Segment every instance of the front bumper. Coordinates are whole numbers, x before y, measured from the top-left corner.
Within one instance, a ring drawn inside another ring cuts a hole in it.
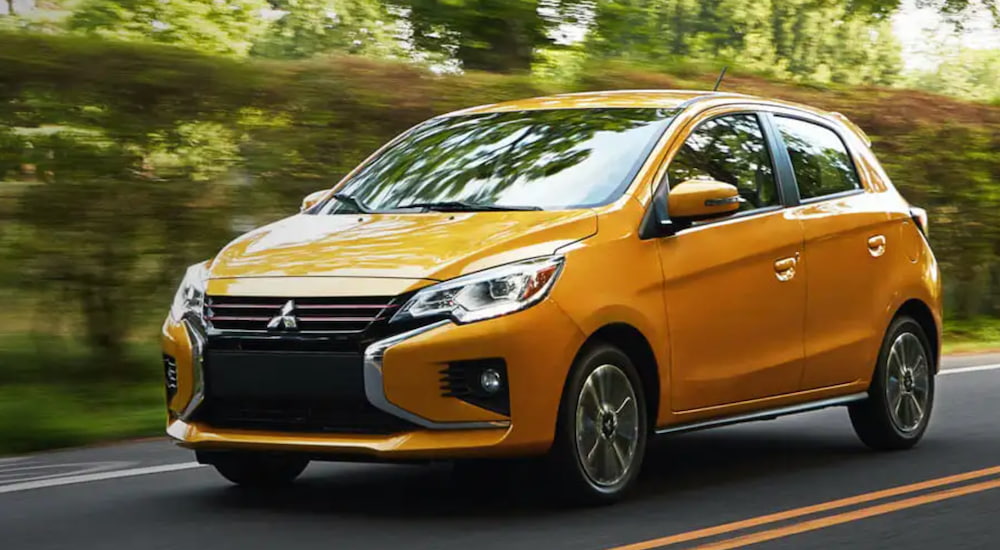
[[[373,406],[412,425],[415,429],[391,434],[315,433],[220,428],[198,420],[197,412],[206,396],[202,360],[206,337],[195,321],[172,322],[169,318],[163,328],[163,351],[176,359],[177,377],[176,391],[168,403],[169,415],[167,433],[181,445],[195,449],[249,449],[298,452],[361,459],[438,459],[541,454],[547,450],[553,439],[560,400],[567,372],[585,337],[576,325],[549,299],[529,309],[512,315],[466,325],[441,322],[375,342],[365,349],[364,372],[365,396]],[[506,363],[510,408],[509,416],[443,394],[441,386],[441,370],[450,363],[500,357]]]

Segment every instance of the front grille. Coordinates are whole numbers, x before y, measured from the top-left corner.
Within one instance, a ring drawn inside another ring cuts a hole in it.
[[[374,434],[388,434],[416,430],[416,426],[379,410],[369,403],[365,394],[362,355],[357,352],[216,349],[211,339],[204,360],[205,382],[205,398],[194,419],[214,428],[303,432]]]
[[[389,319],[412,294],[395,297],[321,297],[296,298],[280,297],[208,296],[205,301],[204,316],[208,331],[204,360],[205,397],[192,420],[217,428],[309,433],[389,434],[418,430],[419,426],[402,420],[371,405],[364,394],[363,351],[372,342],[420,326],[413,323],[389,324]],[[282,319],[286,316],[294,317],[293,327],[286,326]],[[423,318],[419,323],[434,322]]]
[[[303,334],[359,334],[375,323],[389,318],[398,306],[390,297],[282,298],[260,297],[209,296],[205,300],[204,317],[209,328],[221,331],[264,332],[291,332]]]

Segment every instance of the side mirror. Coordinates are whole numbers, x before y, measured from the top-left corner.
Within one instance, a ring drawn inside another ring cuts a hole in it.
[[[733,185],[713,180],[700,179],[682,181],[667,192],[666,185],[661,185],[655,194],[651,205],[640,227],[639,236],[643,239],[657,238],[671,235],[697,221],[708,219],[737,211],[744,200],[739,195],[738,189]]]
[[[744,200],[739,195],[738,189],[733,185],[713,180],[696,179],[683,181],[669,190],[668,209],[671,219],[678,221],[697,221],[707,219],[737,211]]]
[[[324,189],[322,190],[311,193],[304,198],[301,204],[300,212],[304,212],[317,204],[326,196],[330,189]]]

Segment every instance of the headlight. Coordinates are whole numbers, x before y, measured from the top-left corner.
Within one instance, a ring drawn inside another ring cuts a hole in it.
[[[422,289],[401,308],[393,318],[392,322],[428,317],[449,317],[459,323],[468,323],[504,315],[525,309],[541,301],[549,292],[560,272],[563,264],[563,257],[551,256],[506,265],[461,277]]]
[[[207,261],[189,267],[175,295],[170,311],[170,315],[173,320],[178,322],[189,314],[201,318],[204,302],[205,284],[208,277]]]

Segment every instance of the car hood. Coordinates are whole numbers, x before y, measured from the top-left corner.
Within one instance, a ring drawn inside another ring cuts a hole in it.
[[[445,280],[467,273],[523,259],[551,254],[561,247],[595,234],[597,230],[597,215],[590,210],[534,211],[350,215],[297,215],[247,233],[227,245],[210,264],[210,279],[262,277],[353,277]]]

